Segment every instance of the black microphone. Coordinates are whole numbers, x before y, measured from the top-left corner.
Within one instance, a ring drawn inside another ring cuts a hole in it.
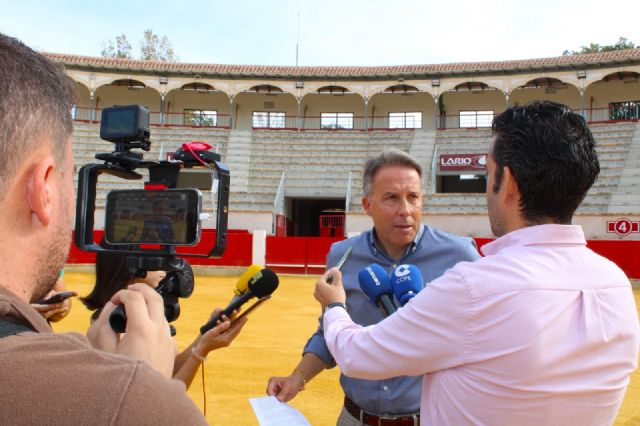
[[[378,305],[385,315],[388,316],[395,312],[398,308],[393,298],[393,291],[390,279],[384,268],[377,264],[372,264],[358,272],[358,279],[360,286],[363,291],[374,304]]]
[[[279,282],[277,275],[269,269],[265,268],[253,275],[249,280],[247,290],[236,298],[218,315],[213,318],[200,328],[201,334],[204,334],[215,326],[219,320],[221,320],[223,315],[228,317],[236,310],[253,297],[261,298],[271,295],[277,289]]]

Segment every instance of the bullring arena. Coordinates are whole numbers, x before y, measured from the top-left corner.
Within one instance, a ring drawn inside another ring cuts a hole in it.
[[[193,261],[197,268],[196,289],[192,297],[181,301],[182,315],[175,323],[179,345],[186,346],[214,307],[227,305],[238,273],[254,262],[282,273],[281,286],[271,300],[252,315],[244,331],[231,347],[210,354],[206,367],[205,390],[209,423],[218,425],[257,424],[247,399],[264,395],[268,377],[288,374],[299,360],[301,348],[316,326],[320,308],[311,295],[316,274],[321,273],[329,244],[372,226],[361,207],[362,168],[366,158],[390,146],[410,153],[424,166],[424,192],[423,221],[450,232],[475,238],[480,245],[492,238],[485,202],[484,156],[490,143],[490,120],[507,107],[535,100],[550,100],[564,103],[587,119],[597,142],[602,172],[573,219],[583,227],[591,248],[616,262],[632,279],[640,276],[640,49],[539,59],[496,62],[370,67],[284,67],[170,63],[88,57],[47,53],[49,58],[64,65],[77,84],[80,97],[75,109],[74,150],[77,166],[95,162],[94,154],[113,150],[113,145],[99,139],[101,109],[115,105],[142,104],[151,111],[151,150],[147,158],[160,159],[190,140],[209,142],[231,170],[228,247],[222,258]],[[316,377],[292,403],[315,425],[334,424],[342,403],[337,368]],[[92,287],[92,255],[72,247],[67,267],[67,287],[85,295]],[[640,375],[635,371],[616,425],[640,424]],[[101,236],[106,192],[115,189],[141,188],[142,182],[130,182],[107,176],[100,180],[96,214],[96,241]],[[76,301],[70,315],[54,327],[58,331],[86,331],[89,313]],[[190,390],[191,398],[203,407],[202,384],[198,375]],[[205,205],[212,204],[212,194],[205,194]],[[214,231],[206,231],[203,239],[210,241]],[[640,294],[636,284],[636,303],[640,305]]]

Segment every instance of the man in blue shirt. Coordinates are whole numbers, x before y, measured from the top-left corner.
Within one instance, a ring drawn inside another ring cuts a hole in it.
[[[327,268],[333,267],[350,246],[354,250],[342,270],[347,309],[355,322],[365,326],[377,323],[385,317],[380,309],[371,303],[359,287],[357,273],[370,264],[377,263],[390,272],[401,264],[413,264],[420,269],[425,282],[433,281],[460,261],[473,261],[479,257],[473,239],[452,235],[421,223],[423,199],[421,166],[409,154],[396,150],[388,150],[368,160],[364,169],[362,202],[365,212],[373,219],[373,229],[365,232],[358,236],[333,244],[327,258]],[[378,381],[355,379],[341,375],[340,382],[345,394],[345,405],[338,420],[338,426],[369,424],[378,424],[381,419],[385,425],[405,425],[418,424],[422,377],[399,377]],[[285,402],[293,399],[306,383],[323,370],[336,365],[325,343],[320,317],[320,326],[304,347],[302,360],[289,376],[269,378],[267,392]]]
[[[171,244],[177,242],[174,236],[173,223],[170,217],[164,215],[164,201],[158,200],[153,203],[153,216],[145,219],[142,232],[141,241],[157,243],[167,243]]]

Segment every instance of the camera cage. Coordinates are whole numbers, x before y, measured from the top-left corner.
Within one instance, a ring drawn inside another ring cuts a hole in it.
[[[145,257],[172,258],[176,256],[201,258],[222,257],[226,248],[227,240],[228,206],[230,183],[230,175],[229,168],[221,162],[219,154],[203,150],[195,151],[179,151],[175,153],[173,161],[159,160],[144,160],[142,153],[129,151],[134,148],[140,148],[146,151],[150,149],[150,133],[148,128],[149,112],[146,108],[138,105],[129,106],[105,108],[102,113],[101,138],[114,143],[116,147],[112,153],[96,153],[95,158],[104,162],[87,164],[80,169],[78,177],[78,192],[76,210],[75,243],[80,250],[91,252],[114,252]],[[128,180],[139,180],[144,177],[134,169],[149,169],[149,181],[145,185],[163,189],[176,188],[180,171],[190,167],[205,164],[213,168],[217,177],[216,240],[208,253],[177,253],[174,246],[161,245],[159,249],[143,249],[138,246],[137,250],[104,248],[94,240],[94,227],[98,177],[102,174],[107,174]],[[126,131],[119,129],[114,138],[105,127],[108,123],[109,114],[123,112],[137,117]],[[175,270],[168,262],[152,262],[158,269]]]
[[[220,155],[206,150],[207,146],[199,145],[195,151],[191,146],[187,151],[181,150],[175,151],[173,161],[144,161],[142,153],[129,151],[135,148],[150,151],[149,110],[139,105],[105,108],[102,113],[100,138],[115,143],[115,150],[110,153],[96,153],[95,158],[104,162],[84,165],[79,171],[74,244],[81,250],[95,253],[106,252],[126,254],[126,264],[135,276],[144,277],[149,270],[163,270],[168,272],[156,289],[164,299],[165,315],[168,322],[176,320],[180,314],[179,297],[186,298],[192,294],[194,284],[192,268],[186,260],[178,257],[195,257],[200,258],[221,257],[226,249],[230,176],[229,168],[220,161]],[[160,249],[142,249],[138,243],[136,250],[104,247],[94,241],[94,225],[98,178],[102,173],[128,180],[138,180],[144,177],[134,169],[149,169],[149,182],[145,182],[145,189],[164,189],[177,188],[180,170],[198,165],[211,167],[217,178],[216,240],[208,253],[177,253],[174,245],[159,245]],[[111,313],[109,320],[113,330],[121,333],[125,331],[127,318],[124,307],[120,306]],[[114,129],[110,128],[110,118],[115,122]],[[175,327],[170,326],[172,334],[175,334]]]

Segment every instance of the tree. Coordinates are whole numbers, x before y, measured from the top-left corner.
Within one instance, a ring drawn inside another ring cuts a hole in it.
[[[588,46],[581,46],[580,51],[572,51],[566,50],[563,52],[563,56],[572,55],[593,53],[613,51],[628,49],[632,49],[636,47],[633,42],[624,37],[620,37],[617,43],[610,45],[600,45],[596,43],[592,43]]]
[[[101,56],[105,57],[116,58],[125,58],[130,59],[132,58],[131,51],[131,46],[127,39],[126,34],[122,34],[116,37],[115,44],[113,40],[105,41],[103,42],[102,47]]]
[[[139,59],[144,60],[148,60],[168,62],[175,62],[179,60],[178,56],[174,52],[172,45],[166,35],[161,37],[154,33],[152,29],[146,29],[143,34],[143,39],[140,43],[140,52]],[[121,34],[114,39],[103,42],[103,47],[101,53],[102,57],[117,58],[123,58],[132,59],[132,51],[131,44],[129,43],[125,34]]]
[[[152,29],[148,29],[144,31],[144,39],[140,44],[141,54],[140,59],[167,62],[175,62],[179,59],[175,54],[172,46],[167,36],[162,36],[162,38],[155,34],[154,34]]]

